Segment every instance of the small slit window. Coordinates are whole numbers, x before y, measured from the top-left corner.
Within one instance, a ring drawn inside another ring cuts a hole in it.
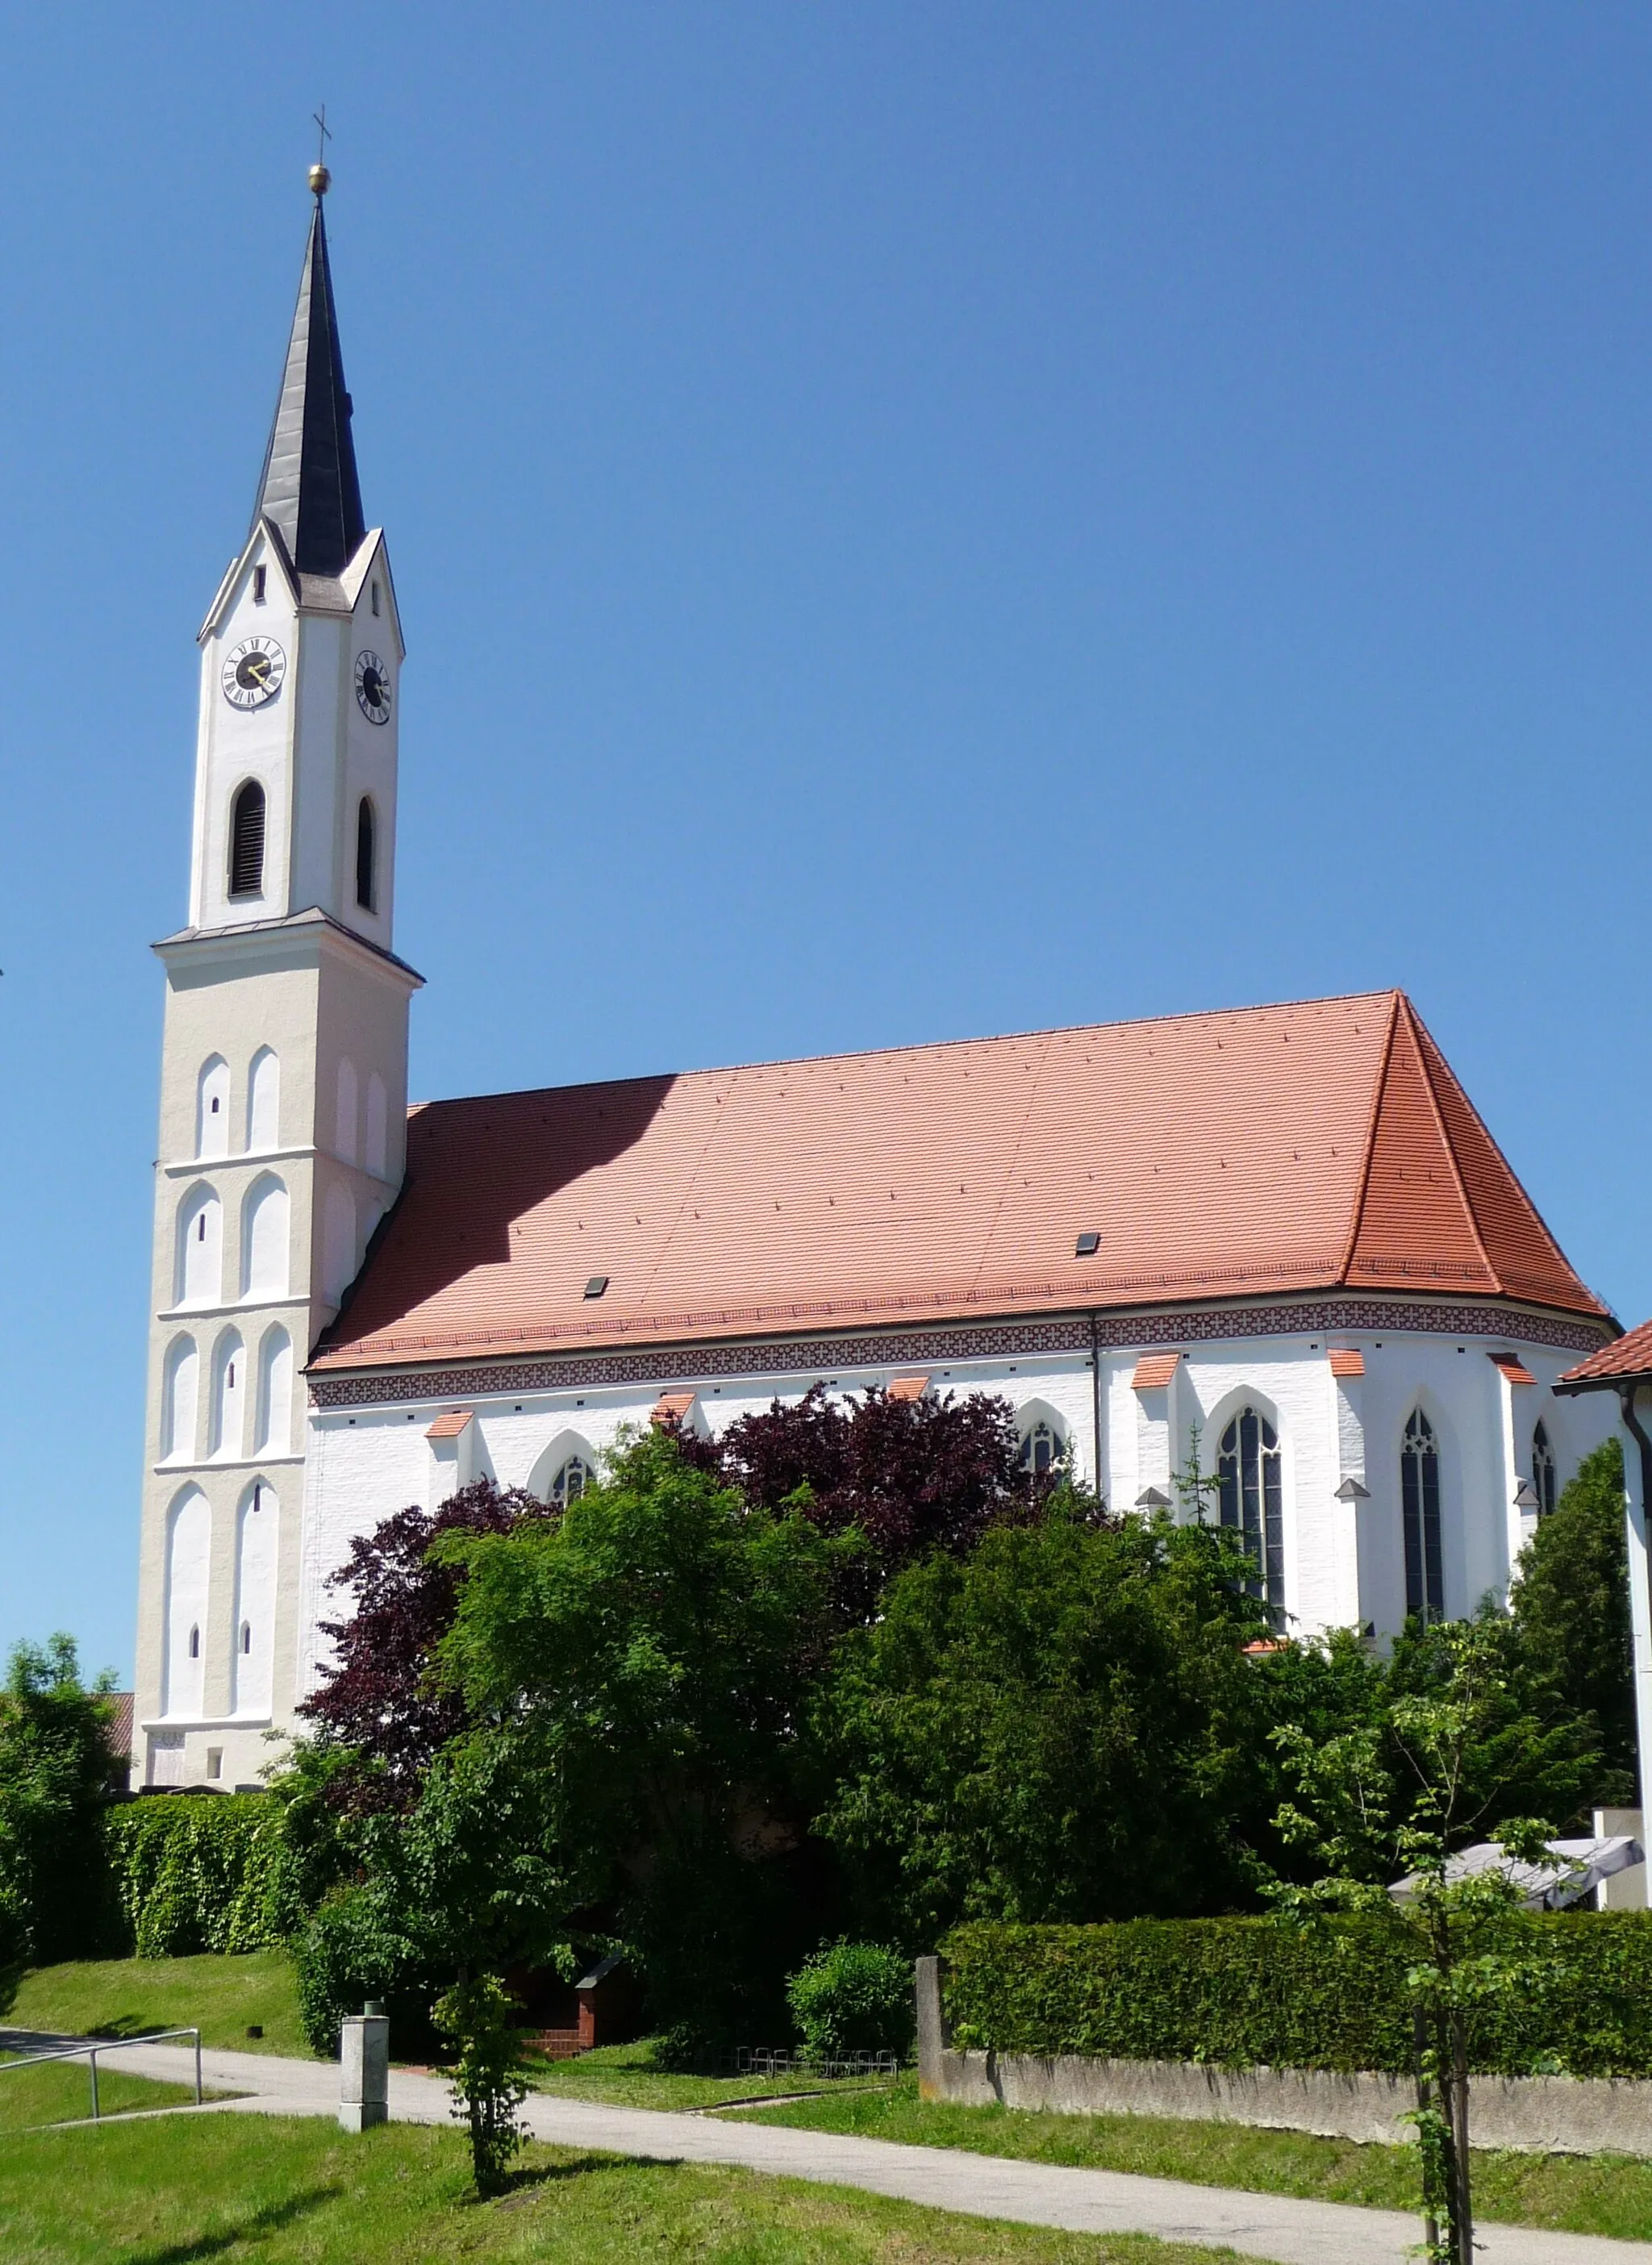
[[[267,570],[266,564],[260,564],[254,567],[252,585],[252,598],[255,604],[262,605],[266,602]]]
[[[266,821],[266,795],[258,782],[249,780],[238,790],[232,806],[229,870],[229,893],[232,898],[255,897],[262,893]]]
[[[250,1621],[244,1620],[241,1623],[240,1635],[240,1650],[243,1656],[250,1656],[251,1650],[251,1629]]]
[[[189,1632],[188,1645],[188,1655],[191,1659],[198,1659],[200,1655],[200,1634],[199,1625],[193,1625]]]
[[[356,857],[356,899],[359,906],[370,912],[375,910],[375,822],[373,805],[366,796],[359,802]]]
[[[371,610],[374,616],[379,616],[381,610],[380,585],[376,579],[371,583]]]

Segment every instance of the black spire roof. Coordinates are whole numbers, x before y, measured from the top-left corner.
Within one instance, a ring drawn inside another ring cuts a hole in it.
[[[352,404],[344,379],[322,204],[317,193],[282,384],[266,454],[253,520],[268,519],[280,532],[294,569],[301,575],[338,577],[366,533],[351,427]]]

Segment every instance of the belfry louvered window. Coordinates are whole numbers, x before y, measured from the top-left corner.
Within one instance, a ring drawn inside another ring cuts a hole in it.
[[[375,910],[375,820],[372,802],[364,796],[359,804],[356,857],[356,899],[358,906],[370,912]]]
[[[1281,1458],[1275,1428],[1253,1408],[1246,1407],[1226,1427],[1220,1438],[1218,1464],[1219,1497],[1221,1524],[1237,1533],[1255,1569],[1250,1583],[1251,1592],[1265,1601],[1277,1619],[1283,1613],[1284,1602],[1284,1563]]]
[[[1445,1616],[1438,1447],[1434,1430],[1423,1410],[1415,1409],[1405,1426],[1401,1460],[1407,1616],[1435,1622]]]
[[[266,795],[257,781],[247,781],[238,790],[232,805],[229,865],[229,893],[232,898],[256,896],[262,892],[266,818]]]

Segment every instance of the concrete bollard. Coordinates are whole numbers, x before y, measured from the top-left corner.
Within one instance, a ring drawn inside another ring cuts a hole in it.
[[[341,2092],[338,2120],[341,2130],[356,2134],[388,2120],[388,2021],[375,2001],[369,2000],[362,2015],[346,2018],[341,2024]]]

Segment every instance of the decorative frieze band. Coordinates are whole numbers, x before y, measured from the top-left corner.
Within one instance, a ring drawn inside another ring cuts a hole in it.
[[[1599,1323],[1485,1304],[1404,1303],[1372,1298],[1341,1297],[1246,1308],[1225,1307],[1097,1317],[1081,1314],[1045,1321],[896,1330],[846,1336],[710,1342],[652,1349],[547,1356],[517,1361],[478,1360],[428,1369],[331,1372],[310,1378],[311,1405],[329,1409],[638,1384],[651,1387],[713,1376],[819,1376],[839,1370],[1073,1353],[1208,1343],[1280,1336],[1390,1330],[1509,1339],[1584,1352],[1597,1349],[1607,1335]]]

